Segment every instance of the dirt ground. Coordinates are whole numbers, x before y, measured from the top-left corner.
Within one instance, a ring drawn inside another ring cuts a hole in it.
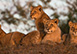
[[[45,44],[40,44],[38,45],[31,45],[25,46],[11,47],[0,47],[0,54],[77,54],[77,45],[75,44],[66,45],[60,44],[51,45]]]

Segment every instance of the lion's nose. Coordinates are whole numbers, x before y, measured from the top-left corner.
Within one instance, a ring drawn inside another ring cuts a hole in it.
[[[48,27],[47,30],[49,30]]]

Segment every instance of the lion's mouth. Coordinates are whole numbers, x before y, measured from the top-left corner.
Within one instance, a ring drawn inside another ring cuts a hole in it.
[[[45,32],[50,33],[54,32],[52,30],[50,31],[46,29],[45,28]]]
[[[48,33],[52,33],[50,31],[46,31]]]
[[[75,36],[77,36],[77,31],[76,33],[71,33]]]
[[[77,36],[77,34],[74,34],[74,36]]]
[[[33,16],[32,19],[36,20],[35,16],[34,18]]]
[[[36,20],[35,16],[34,19]]]

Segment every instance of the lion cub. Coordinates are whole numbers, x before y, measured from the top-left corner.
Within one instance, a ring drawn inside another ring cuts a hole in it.
[[[20,40],[24,37],[22,36],[25,36],[25,34],[18,32],[14,32],[8,33],[6,34],[1,28],[1,24],[0,26],[0,42],[1,46],[14,46],[12,45],[16,46],[20,44]]]
[[[77,44],[77,23],[74,23],[70,21],[69,23],[70,31],[69,29],[70,39],[71,43],[73,43]]]
[[[36,27],[38,31],[39,31],[42,38],[43,38],[46,33],[45,34],[44,28],[43,19],[50,19],[48,15],[44,12],[42,6],[40,5],[36,7],[31,7],[31,11],[30,15],[31,19],[34,19],[35,21]]]
[[[18,46],[20,43],[21,38],[22,39],[25,34],[18,32],[14,32],[6,34],[3,38],[1,38],[0,42],[2,46]]]
[[[46,36],[43,38],[42,43],[47,43],[45,42],[50,41],[56,43],[60,43],[61,41],[61,31],[59,27],[58,26],[58,21],[60,20],[56,19],[54,19],[50,20],[52,19],[48,20],[44,19],[43,21],[44,25],[45,30],[44,28],[45,32],[47,32]]]
[[[33,31],[31,32],[24,36],[24,37],[21,42],[21,45],[27,45],[25,46],[35,44],[40,44],[42,37],[41,39],[39,31]]]

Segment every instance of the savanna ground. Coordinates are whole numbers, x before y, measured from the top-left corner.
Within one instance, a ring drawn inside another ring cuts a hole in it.
[[[37,45],[34,45],[22,46],[15,47],[11,47],[7,48],[9,47],[5,47],[1,48],[0,46],[0,54],[77,54],[77,45],[74,44],[68,45],[59,44],[55,45],[41,44]]]

